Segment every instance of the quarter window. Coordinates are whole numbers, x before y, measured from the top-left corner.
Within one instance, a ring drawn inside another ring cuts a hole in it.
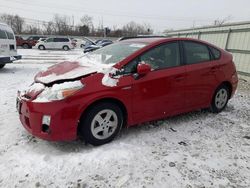
[[[4,31],[0,29],[0,39],[7,39],[7,37],[5,31]]]
[[[185,41],[184,43],[184,47],[186,56],[186,63],[189,64],[194,64],[202,62],[208,61],[212,60],[210,58],[210,54],[207,46],[199,43],[193,42],[189,42]]]
[[[215,48],[210,46],[211,47],[209,47],[213,55],[215,60],[221,59],[220,58],[221,54],[219,50]]]
[[[180,55],[179,46],[177,42],[173,42],[171,43],[165,44],[157,47],[145,53],[140,57],[140,61],[151,65],[152,69],[156,70],[166,68],[175,67],[180,65]]]

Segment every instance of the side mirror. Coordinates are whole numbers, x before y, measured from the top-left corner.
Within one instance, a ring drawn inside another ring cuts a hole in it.
[[[140,75],[144,75],[150,72],[151,70],[151,66],[149,64],[143,63],[139,63],[137,66],[137,73]]]

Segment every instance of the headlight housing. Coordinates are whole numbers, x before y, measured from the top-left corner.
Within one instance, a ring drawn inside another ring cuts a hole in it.
[[[74,94],[84,87],[84,85],[79,80],[77,81],[66,82],[59,84],[55,84],[51,87],[46,87],[37,97],[33,102],[48,102],[52,101],[61,100],[66,98]]]

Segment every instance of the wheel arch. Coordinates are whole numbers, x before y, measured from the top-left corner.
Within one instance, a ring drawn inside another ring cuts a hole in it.
[[[41,45],[42,47],[43,45],[44,49],[46,49],[44,44],[40,44],[38,47],[39,50]]]
[[[62,49],[64,49],[64,47],[67,47],[69,51],[70,47],[67,45],[63,45]]]
[[[123,127],[127,125],[128,117],[128,111],[126,107],[122,101],[116,98],[108,97],[106,98],[104,98],[98,99],[94,101],[89,104],[88,105],[81,114],[80,117],[77,129],[77,134],[79,131],[79,127],[81,126],[79,126],[84,117],[92,107],[98,104],[103,103],[113,103],[119,106],[122,111],[123,116],[124,118]]]
[[[232,94],[232,84],[228,81],[223,81],[217,88],[223,85],[227,86],[229,90],[229,96],[230,94],[229,98],[231,98]]]

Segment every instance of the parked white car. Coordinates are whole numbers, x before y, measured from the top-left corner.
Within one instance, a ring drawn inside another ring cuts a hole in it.
[[[43,41],[38,42],[35,46],[37,48],[41,50],[52,49],[62,49],[66,51],[74,48],[73,42],[72,42],[70,38],[62,37],[50,37]]]
[[[15,60],[21,59],[21,56],[17,54],[16,45],[16,41],[15,36],[13,31],[8,25],[1,23],[0,24],[0,69],[4,67],[6,63],[11,63]]]

